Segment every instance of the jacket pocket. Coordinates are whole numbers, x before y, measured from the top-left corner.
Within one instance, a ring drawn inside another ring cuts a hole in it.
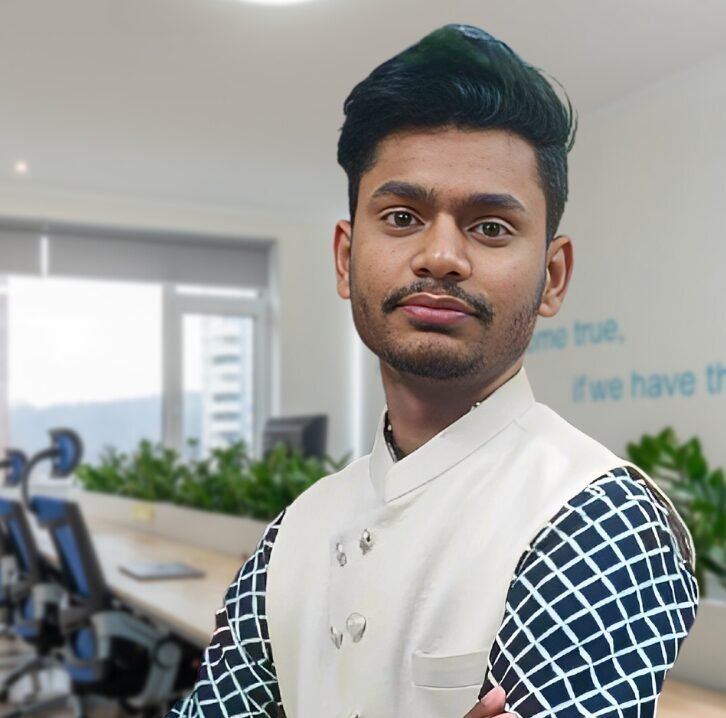
[[[424,653],[420,651],[414,652],[412,656],[412,669],[413,681],[416,686],[427,688],[464,688],[474,686],[481,688],[485,677],[489,653],[489,648],[483,650],[457,655],[439,655]]]
[[[475,705],[486,674],[489,654],[489,649],[464,654],[454,655],[436,655],[415,651],[412,656],[412,674],[414,686],[416,718],[459,718],[464,715]]]

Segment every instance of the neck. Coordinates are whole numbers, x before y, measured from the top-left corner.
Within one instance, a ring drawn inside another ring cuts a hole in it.
[[[381,371],[388,412],[388,417],[396,445],[403,454],[410,454],[471,410],[474,404],[484,400],[519,371],[522,365],[521,359],[496,378],[476,381],[446,381],[427,379],[399,373],[381,362]]]

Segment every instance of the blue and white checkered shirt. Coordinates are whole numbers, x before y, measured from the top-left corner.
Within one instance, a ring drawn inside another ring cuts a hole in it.
[[[511,582],[503,611],[504,617],[493,646],[481,695],[498,683],[507,691],[507,711],[523,718],[598,716],[602,718],[651,718],[666,674],[675,662],[679,647],[695,619],[698,596],[688,541],[680,534],[679,523],[669,508],[636,473],[621,467],[599,478],[569,502],[543,527],[521,558]],[[217,613],[216,630],[203,660],[196,686],[191,695],[178,703],[166,718],[275,718],[283,714],[267,626],[265,606],[266,569],[283,514],[271,523],[252,557],[245,563],[226,595],[224,607]]]

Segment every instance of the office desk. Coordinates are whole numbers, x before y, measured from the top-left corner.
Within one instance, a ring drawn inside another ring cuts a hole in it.
[[[157,620],[200,648],[206,647],[214,627],[214,615],[223,603],[224,593],[240,568],[240,561],[231,556],[123,527],[113,523],[87,518],[88,526],[96,552],[110,590],[120,600],[147,617]],[[140,562],[159,562],[182,561],[206,572],[203,578],[167,579],[140,581],[119,571],[119,565]],[[35,531],[40,551],[51,561],[57,560],[47,531]]]
[[[121,600],[148,616],[157,619],[196,645],[206,648],[214,627],[214,615],[223,603],[224,594],[240,567],[240,561],[227,555],[109,524],[90,523],[90,531],[110,589]],[[205,572],[205,577],[199,578],[169,579],[142,581],[133,578],[119,571],[120,565],[140,561],[163,562],[182,561]]]
[[[726,718],[726,694],[721,694],[676,681],[666,680],[657,711],[657,718]]]

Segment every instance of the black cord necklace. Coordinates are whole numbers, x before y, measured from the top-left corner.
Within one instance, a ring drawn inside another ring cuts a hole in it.
[[[393,434],[392,426],[387,411],[386,413],[384,423],[384,438],[390,454],[394,462],[403,459],[406,455],[396,443]],[[469,411],[472,411],[482,404],[483,400],[479,400],[472,405]]]

